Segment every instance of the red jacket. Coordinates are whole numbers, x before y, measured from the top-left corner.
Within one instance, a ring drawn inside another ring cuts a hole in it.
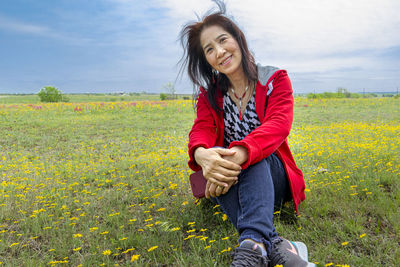
[[[270,77],[264,86],[258,80],[256,88],[255,101],[256,111],[260,120],[261,125],[250,133],[242,141],[235,141],[230,144],[229,148],[240,145],[246,147],[248,151],[248,160],[242,166],[242,170],[258,162],[275,152],[282,162],[287,174],[296,211],[298,213],[298,204],[305,199],[304,188],[305,190],[305,184],[302,172],[297,168],[286,139],[289,134],[291,128],[293,117],[293,94],[291,83],[285,70],[278,70]],[[197,100],[197,117],[189,134],[189,142],[188,146],[190,159],[188,165],[192,170],[197,171],[202,169],[195,161],[193,157],[194,151],[198,147],[210,148],[216,146],[224,147],[224,120],[221,112],[219,116],[211,106],[208,100],[206,91],[201,88],[201,92]],[[223,95],[219,93],[217,101],[218,105],[222,108],[223,102]],[[265,110],[265,104],[267,100],[267,107]]]

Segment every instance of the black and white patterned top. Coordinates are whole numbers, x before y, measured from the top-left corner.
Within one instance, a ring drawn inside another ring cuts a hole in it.
[[[240,119],[240,114],[238,108],[229,95],[228,91],[223,98],[224,131],[224,146],[227,148],[232,141],[240,141],[256,128],[261,125],[255,107],[255,91],[247,105],[241,120]]]

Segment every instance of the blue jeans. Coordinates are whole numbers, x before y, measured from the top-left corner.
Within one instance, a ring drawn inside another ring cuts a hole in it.
[[[290,189],[284,168],[279,158],[273,153],[267,158],[249,167],[241,172],[238,177],[238,183],[230,188],[226,194],[212,199],[215,202],[219,204],[222,209],[229,218],[240,235],[239,242],[248,238],[260,243],[264,243],[268,254],[270,253],[272,240],[276,239],[278,235],[273,224],[273,220],[274,206],[280,208],[282,203],[290,199]]]

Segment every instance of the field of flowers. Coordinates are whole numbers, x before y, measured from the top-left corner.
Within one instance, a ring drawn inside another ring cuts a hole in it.
[[[0,104],[0,265],[10,266],[226,266],[230,261],[230,254],[235,247],[238,236],[221,210],[206,200],[196,201],[191,195],[188,177],[191,172],[187,166],[187,136],[195,117],[192,100],[171,101],[101,102],[49,104]],[[307,200],[300,205],[300,216],[295,216],[290,206],[277,213],[275,222],[278,232],[287,239],[304,241],[308,246],[310,260],[321,266],[400,266],[400,180],[400,116],[399,99],[388,98],[311,100],[295,98],[295,118],[289,142],[296,161],[305,174]]]

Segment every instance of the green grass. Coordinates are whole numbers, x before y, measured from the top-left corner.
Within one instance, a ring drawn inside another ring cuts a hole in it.
[[[229,266],[231,252],[235,247],[238,236],[219,208],[204,200],[196,202],[191,195],[188,179],[187,154],[187,137],[194,118],[191,101],[140,102],[129,98],[121,102],[100,100],[95,96],[86,98],[81,95],[70,103],[46,104],[33,101],[29,96],[2,103],[0,111],[0,262],[6,266],[58,265],[81,266]],[[303,241],[308,245],[310,260],[324,266],[348,265],[353,266],[398,266],[400,262],[399,190],[400,160],[400,120],[399,99],[388,98],[311,100],[295,98],[295,119],[289,141],[295,159],[305,176],[307,188],[306,199],[300,206],[300,217],[294,217],[291,208],[283,210],[275,216],[275,224],[279,234],[289,239]],[[141,255],[132,263],[132,255]]]
[[[69,94],[65,94],[71,103],[100,102],[110,102],[133,101],[160,101],[160,94],[132,93],[129,94]],[[0,95],[0,104],[19,104],[23,103],[28,104],[37,104],[41,103],[39,97],[31,94],[32,95]],[[176,95],[180,100],[184,97],[192,97],[188,95]]]

